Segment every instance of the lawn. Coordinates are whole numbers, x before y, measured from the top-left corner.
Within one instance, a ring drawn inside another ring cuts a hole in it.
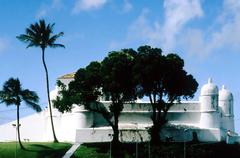
[[[87,143],[89,144],[84,144],[80,146],[71,158],[109,158],[109,143]]]
[[[109,158],[110,156],[110,143],[84,143],[84,144],[80,146],[71,158]],[[136,150],[136,144],[134,143],[123,143],[125,144],[121,144],[121,146],[119,149],[120,152],[121,150],[121,158],[135,158],[136,156],[135,152]],[[140,143],[139,145],[138,143],[139,152],[138,150],[139,156],[139,158],[142,157],[147,158],[146,155],[148,152],[148,143]]]
[[[23,143],[23,144],[26,149],[27,150],[22,150],[18,147],[20,146],[18,144],[16,149],[16,143],[14,142],[10,142],[8,143],[0,143],[0,158],[16,158],[14,157],[21,158],[61,158],[71,146],[71,144],[67,143],[42,143],[38,142],[34,143]]]

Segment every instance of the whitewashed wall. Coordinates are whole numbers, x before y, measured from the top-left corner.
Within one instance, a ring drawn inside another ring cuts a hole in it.
[[[21,140],[24,141],[29,141],[33,142],[37,141],[38,142],[45,141],[44,139],[44,135],[46,131],[45,129],[44,112],[43,110],[43,112],[31,115],[27,117],[22,118],[20,121],[21,127],[20,125]],[[16,128],[11,124],[16,124],[16,121],[13,121],[6,124],[0,126],[0,140],[1,142],[12,141],[16,141]]]

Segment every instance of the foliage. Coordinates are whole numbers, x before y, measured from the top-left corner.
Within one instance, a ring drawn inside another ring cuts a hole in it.
[[[87,109],[91,108],[92,103],[96,102],[102,93],[100,88],[102,83],[100,71],[101,67],[101,63],[97,62],[92,62],[85,68],[80,68],[76,73],[74,79],[68,86],[68,87],[59,81],[57,81],[58,88],[59,86],[61,90],[59,94],[53,102],[54,106],[61,112],[67,111],[71,111],[73,104],[84,105]]]
[[[65,85],[59,84],[62,89],[54,103],[57,108],[62,112],[71,110],[73,104],[84,105],[88,109],[102,114],[112,128],[114,133],[113,138],[113,142],[119,142],[118,136],[119,134],[118,125],[119,117],[123,108],[123,104],[127,102],[134,102],[137,96],[140,98],[144,96],[148,96],[152,106],[152,115],[153,127],[151,128],[152,142],[157,144],[160,140],[160,136],[159,135],[161,127],[167,122],[166,118],[168,110],[172,106],[174,101],[179,101],[183,98],[185,99],[192,98],[198,86],[197,82],[193,77],[184,70],[184,61],[176,54],[162,55],[162,50],[158,48],[153,48],[149,46],[140,46],[137,52],[132,49],[124,49],[120,51],[113,51],[108,54],[101,63],[95,62],[90,63],[86,68],[82,68],[78,70],[75,76],[74,81],[69,84],[68,90]],[[99,98],[103,96],[108,96],[111,102],[109,109],[107,109],[99,102]]]
[[[96,112],[101,113],[106,120],[112,128],[114,133],[113,138],[113,147],[117,152],[117,147],[119,144],[119,132],[118,127],[119,117],[122,110],[124,102],[129,101],[133,101],[136,99],[135,90],[136,86],[131,78],[132,78],[132,69],[134,57],[126,50],[115,52],[110,52],[109,54],[101,63],[97,62],[91,62],[86,68],[82,68],[78,70],[75,76],[74,81],[70,82],[68,89],[65,85],[58,82],[58,84],[61,88],[59,95],[53,102],[55,107],[59,109],[62,112],[71,110],[73,104],[83,105],[89,110]],[[104,95],[108,95],[111,101],[112,101],[109,109],[99,102],[100,97]]]
[[[131,78],[133,77],[132,69],[134,62],[134,56],[133,56],[126,51],[126,49],[124,50],[127,52],[110,52],[108,56],[102,62],[102,74],[103,82],[102,89],[104,94],[108,94],[113,102],[113,103],[118,102],[133,101],[136,99],[135,90],[136,85]],[[119,107],[121,112],[123,107]],[[110,111],[114,112],[114,108]]]
[[[152,143],[159,143],[160,140],[159,135],[161,127],[167,122],[166,118],[168,110],[172,106],[174,101],[180,101],[182,97],[185,99],[192,98],[194,94],[197,89],[198,85],[197,81],[189,74],[184,70],[184,61],[176,54],[162,55],[162,50],[158,48],[153,48],[149,46],[142,46],[138,48],[138,55],[137,55],[134,67],[134,76],[136,81],[138,82],[137,93],[139,97],[147,96],[151,102],[153,114],[152,116],[153,126],[151,129]]]
[[[41,107],[37,104],[39,100],[39,98],[36,92],[32,91],[31,91],[28,89],[23,89],[20,82],[18,78],[14,79],[15,78],[11,78],[5,82],[3,86],[3,90],[0,91],[0,96],[1,102],[5,103],[7,106],[12,105],[20,106],[21,102],[24,101],[26,105],[38,112],[42,111],[41,110]]]
[[[39,98],[37,94],[33,91],[31,91],[27,89],[23,89],[19,80],[19,79],[10,78],[10,79],[5,82],[3,86],[3,90],[0,91],[0,98],[1,102],[6,104],[7,106],[12,105],[16,105],[17,109],[17,122],[16,126],[18,134],[18,139],[20,146],[22,149],[24,148],[21,142],[20,135],[20,130],[19,125],[20,127],[19,118],[19,106],[20,106],[22,101],[24,101],[26,105],[38,112],[42,111],[41,110],[41,107],[37,104],[39,100]]]
[[[64,47],[64,45],[55,43],[58,38],[62,36],[65,33],[61,32],[57,34],[53,34],[53,30],[55,23],[51,24],[52,23],[46,24],[45,20],[39,20],[41,21],[34,23],[36,24],[30,24],[30,26],[25,30],[25,34],[22,34],[16,37],[20,40],[28,44],[27,47],[27,48],[32,47],[39,47],[44,49],[48,47],[54,48],[59,47]]]
[[[50,98],[48,70],[47,67],[45,60],[45,50],[47,47],[54,48],[61,47],[65,48],[66,47],[62,44],[56,43],[56,40],[64,34],[65,33],[61,32],[57,34],[53,34],[54,22],[52,25],[51,23],[47,24],[46,24],[45,20],[40,20],[40,21],[30,25],[25,31],[25,34],[20,34],[22,35],[17,36],[17,39],[27,44],[27,48],[32,47],[37,47],[41,48],[42,52],[42,61],[44,68],[45,72],[46,84],[47,93],[50,117],[52,129],[54,140],[54,142],[58,142],[57,138],[56,137],[54,127],[52,115],[52,108]]]

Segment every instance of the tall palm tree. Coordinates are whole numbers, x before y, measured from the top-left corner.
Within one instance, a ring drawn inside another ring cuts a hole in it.
[[[12,105],[16,105],[17,109],[17,123],[16,125],[18,137],[18,141],[21,148],[21,149],[25,149],[24,148],[21,142],[20,135],[20,130],[19,125],[20,127],[19,120],[19,106],[20,106],[22,101],[23,101],[31,108],[38,112],[42,111],[41,110],[41,107],[37,104],[39,100],[39,98],[37,94],[33,91],[31,91],[27,89],[23,89],[19,80],[19,79],[10,78],[10,79],[5,82],[3,86],[3,90],[0,91],[0,97],[1,103],[5,103],[7,106]]]
[[[57,137],[56,138],[54,127],[52,115],[52,108],[50,99],[49,82],[48,71],[47,66],[45,60],[45,50],[47,47],[54,48],[61,47],[65,48],[66,47],[62,44],[56,44],[55,41],[65,33],[61,32],[57,34],[53,34],[53,28],[55,24],[50,24],[50,23],[46,25],[45,20],[40,20],[39,23],[32,24],[25,30],[25,34],[22,34],[16,37],[23,42],[28,44],[27,47],[27,48],[32,47],[37,47],[41,48],[42,54],[42,62],[44,67],[46,80],[47,92],[48,101],[50,116],[51,124],[54,140],[54,142],[58,142]]]

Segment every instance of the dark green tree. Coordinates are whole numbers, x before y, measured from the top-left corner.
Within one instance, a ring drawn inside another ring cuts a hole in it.
[[[24,149],[24,147],[21,142],[20,136],[20,132],[19,113],[19,108],[21,104],[22,101],[24,101],[26,105],[38,112],[42,111],[41,110],[41,108],[38,104],[39,98],[37,94],[33,91],[31,91],[27,89],[23,89],[19,80],[19,79],[10,78],[9,80],[5,82],[3,86],[3,90],[0,91],[0,97],[1,103],[5,103],[7,106],[12,105],[16,105],[17,109],[17,123],[16,125],[18,137],[18,141],[21,148],[22,149]]]
[[[132,69],[134,62],[134,58],[132,54],[136,54],[133,50],[126,50],[115,52],[110,52],[108,56],[101,63],[97,62],[93,62],[89,64],[86,68],[79,69],[75,75],[75,80],[69,83],[68,88],[64,85],[58,82],[58,84],[62,89],[54,102],[54,106],[62,112],[71,110],[73,103],[80,105],[84,105],[88,110],[100,113],[105,119],[112,128],[113,130],[113,139],[112,143],[113,147],[113,157],[119,157],[119,148],[118,148],[120,144],[119,139],[119,130],[118,125],[119,121],[119,117],[123,108],[123,104],[126,102],[133,101],[136,99],[135,90],[136,85],[132,79]],[[104,95],[102,94],[109,96],[110,101],[112,102],[108,110],[103,104],[99,102],[99,98]],[[131,54],[128,52],[133,52]]]
[[[25,34],[22,34],[16,37],[23,42],[28,44],[27,47],[27,48],[32,47],[37,47],[41,48],[42,54],[42,62],[44,67],[45,73],[46,82],[47,94],[49,108],[51,124],[54,140],[54,142],[58,142],[55,132],[54,127],[52,115],[52,108],[50,99],[49,82],[48,71],[47,66],[45,60],[45,50],[47,47],[54,48],[60,47],[64,47],[64,45],[55,43],[58,38],[62,36],[65,33],[61,32],[57,34],[53,34],[54,22],[52,25],[51,23],[47,24],[46,25],[45,20],[40,20],[38,23],[32,24],[25,30]]]
[[[74,80],[67,85],[65,85],[59,81],[57,81],[57,85],[61,89],[58,93],[58,95],[54,101],[53,99],[53,104],[61,113],[71,111],[72,107],[73,104],[77,104],[80,106],[85,106],[85,108],[94,111],[94,107],[93,104],[97,104],[99,99],[98,99],[102,94],[101,87],[102,83],[101,72],[101,63],[97,62],[92,62],[85,68],[81,68],[75,73]]]
[[[114,133],[113,139],[113,143],[119,144],[119,131],[118,127],[119,117],[123,109],[123,105],[125,102],[134,101],[136,98],[136,84],[132,81],[133,75],[132,70],[134,63],[134,59],[133,55],[130,54],[125,52],[111,52],[102,62],[102,81],[103,79],[102,89],[103,93],[108,95],[110,98],[111,102],[110,109],[109,109],[113,116],[113,126],[112,126]]]
[[[160,131],[162,127],[167,121],[167,114],[169,109],[173,104],[174,101],[180,101],[183,97],[184,99],[193,98],[194,94],[197,89],[198,85],[197,81],[189,74],[184,70],[184,61],[178,55],[174,54],[162,55],[162,50],[158,48],[153,48],[149,46],[142,46],[138,48],[138,54],[136,58],[134,69],[134,74],[135,79],[138,83],[137,91],[139,97],[147,96],[151,102],[152,108],[152,117],[153,125],[150,131],[151,135],[151,142],[154,144],[158,144],[160,141]]]

